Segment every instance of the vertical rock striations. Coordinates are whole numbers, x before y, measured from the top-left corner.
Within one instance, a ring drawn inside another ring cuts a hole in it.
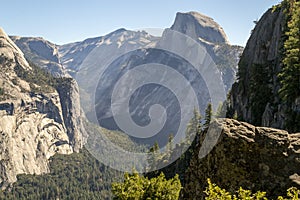
[[[222,27],[218,24],[211,18],[202,14],[196,12],[180,13],[181,12],[177,13],[175,21],[171,28],[172,29],[180,32],[190,36],[191,37],[197,40],[202,40],[208,42],[206,43],[211,43],[218,44],[225,43],[229,44],[229,42],[225,33]]]
[[[283,62],[285,49],[284,44],[288,37],[286,34],[287,30],[288,16],[286,11],[289,1],[284,1],[281,4],[267,11],[258,22],[246,46],[239,63],[238,80],[232,87],[231,97],[232,109],[236,112],[239,119],[255,125],[271,127],[290,130],[294,132],[298,131],[297,125],[292,125],[297,123],[297,116],[300,117],[299,101],[299,97],[295,96],[293,102],[289,103],[281,97],[280,92],[283,86],[280,79],[280,75],[284,66]],[[299,76],[296,72],[293,76]]]
[[[58,92],[60,96],[60,100],[62,108],[62,113],[65,125],[67,130],[67,134],[69,138],[70,142],[74,149],[74,151],[78,152],[83,146],[85,142],[84,138],[88,137],[87,136],[87,132],[86,134],[83,123],[84,118],[80,116],[82,116],[80,104],[79,89],[77,84],[75,80],[71,78],[63,78],[65,79],[60,79],[57,89]]]
[[[80,106],[78,100],[78,87],[72,81],[67,85],[63,85],[63,80],[69,80],[64,78],[59,79],[59,81],[48,74],[36,68],[36,66],[30,66],[24,57],[22,52],[1,29],[0,32],[0,133],[0,186],[3,188],[7,187],[10,183],[15,182],[17,174],[41,174],[49,172],[48,163],[48,159],[56,153],[67,154],[77,151],[82,147],[82,129],[80,126]],[[54,88],[59,88],[59,91]]]
[[[211,18],[202,14],[195,12],[190,12],[186,13],[177,13],[174,23],[171,27],[172,30],[180,32],[192,38],[196,41],[205,46],[208,52],[217,66],[221,72],[226,91],[230,89],[235,80],[239,58],[243,50],[243,47],[230,44],[226,35],[222,27]]]

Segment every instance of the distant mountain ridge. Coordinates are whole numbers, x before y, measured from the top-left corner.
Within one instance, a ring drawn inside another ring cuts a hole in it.
[[[26,37],[10,36],[10,37],[15,44],[20,48],[21,48],[24,53],[26,58],[37,65],[43,68],[52,73],[52,75],[56,76],[57,77],[63,76],[63,77],[67,76],[66,70],[65,69],[61,63],[60,58],[60,56],[58,50],[58,45],[56,45],[42,38],[38,37]]]
[[[171,27],[172,30],[180,32],[192,38],[199,43],[204,46],[221,72],[223,81],[227,92],[228,92],[235,80],[237,71],[239,58],[243,51],[243,47],[235,45],[231,45],[222,27],[216,22],[211,18],[202,14],[192,11],[194,12],[181,13],[177,13],[174,24]]]
[[[59,68],[64,75],[65,72],[76,79],[81,90],[81,101],[88,118],[97,123],[99,119],[91,119],[92,113],[94,107],[93,102],[95,100],[102,103],[96,105],[96,114],[103,118],[110,117],[109,105],[110,99],[101,99],[109,95],[103,93],[95,95],[99,73],[105,65],[114,60],[113,55],[121,54],[131,49],[142,49],[157,48],[160,42],[163,38],[153,36],[144,31],[132,31],[124,29],[119,29],[104,36],[94,38],[90,38],[83,41],[62,45],[54,45],[47,41],[37,38],[35,42],[33,38],[29,39],[17,37],[12,37],[23,51],[37,64],[45,63],[45,56],[41,54],[47,54],[51,60],[48,65],[56,61]],[[174,23],[169,31],[179,32],[193,39],[201,45],[205,47],[210,56],[216,64],[221,73],[220,79],[223,80],[226,92],[228,91],[235,79],[239,57],[243,49],[242,47],[230,45],[224,30],[211,18],[196,12],[190,12],[188,13],[177,13]],[[150,51],[153,52],[148,55],[149,52],[137,57],[132,54],[128,60],[128,64],[137,62],[141,59],[149,61],[151,55],[154,63],[165,62],[166,57],[158,52]],[[171,105],[172,101],[169,103],[165,102],[168,98],[164,99],[164,92],[160,91],[163,93],[154,95],[151,100],[140,99],[136,99],[131,102],[139,102],[139,105],[149,105],[149,102],[163,101],[162,104]],[[132,110],[139,113],[137,120],[143,120],[137,124],[144,124],[147,120],[147,114],[143,111],[144,114],[140,115],[141,110],[137,109]],[[109,75],[108,83],[118,77],[126,68],[114,72]],[[204,110],[209,100],[208,93],[204,94],[201,109]],[[116,128],[110,120],[101,125],[107,128]],[[89,56],[97,56],[90,64],[86,63],[89,58]],[[174,107],[170,116],[178,116],[178,113]],[[111,86],[105,83],[101,87],[109,89]],[[173,66],[171,59],[164,64]],[[152,92],[154,87],[146,92],[149,96]],[[174,132],[169,128],[165,128],[167,133]],[[192,73],[187,79],[194,80]],[[138,113],[131,113],[133,116]],[[37,49],[32,48],[32,46],[37,47]]]
[[[103,49],[103,52],[107,51],[108,56],[110,52],[106,48],[114,50],[121,47],[124,48],[131,48],[131,46],[139,47],[147,45],[156,41],[158,38],[153,36],[149,34],[144,31],[136,31],[138,32],[128,30],[121,28],[106,35],[101,37],[89,38],[81,42],[78,42],[62,45],[58,47],[61,62],[66,68],[70,74],[74,75],[80,69],[78,69],[84,60],[95,48],[99,48]]]

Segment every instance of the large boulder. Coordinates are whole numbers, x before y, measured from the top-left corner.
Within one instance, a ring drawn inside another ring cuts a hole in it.
[[[296,134],[290,134],[283,130],[261,127],[256,127],[247,123],[231,119],[217,119],[212,123],[208,132],[203,135],[200,139],[196,149],[195,154],[191,161],[190,166],[185,175],[185,186],[183,190],[184,199],[203,199],[207,180],[209,178],[218,185],[232,192],[236,191],[240,187],[254,191],[265,191],[272,197],[279,195],[285,194],[287,189],[292,186],[300,186],[300,150],[300,133]]]

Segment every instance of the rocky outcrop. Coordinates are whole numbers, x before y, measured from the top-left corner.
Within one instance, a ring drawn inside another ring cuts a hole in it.
[[[83,113],[82,112],[80,104],[79,89],[77,84],[75,80],[71,78],[67,78],[69,79],[62,79],[60,80],[60,84],[58,85],[57,90],[60,96],[60,101],[62,108],[62,113],[64,121],[65,126],[67,130],[67,134],[74,151],[78,152],[82,148],[84,143],[86,142],[87,134],[84,127],[83,122],[85,118]]]
[[[278,195],[286,194],[286,190],[290,187],[295,186],[300,186],[300,170],[299,166],[300,162],[300,133],[294,134],[290,134],[286,131],[270,128],[260,127],[256,127],[247,123],[241,122],[231,119],[218,119],[211,124],[210,131],[204,134],[197,145],[194,157],[192,158],[190,166],[185,175],[185,185],[183,191],[183,199],[204,199],[203,192],[205,190],[207,178],[209,178],[219,186],[233,192],[241,186],[246,189],[254,191],[266,191],[270,197],[274,197]],[[206,150],[210,150],[211,144],[215,147],[206,155]]]
[[[1,39],[0,46],[0,55],[5,55],[9,60],[14,61],[14,62],[19,64],[26,69],[30,69],[30,67],[28,64],[28,63],[24,57],[24,54],[7,35],[1,27],[0,30],[0,41]]]
[[[0,149],[0,185],[4,188],[10,183],[15,182],[17,174],[41,174],[49,172],[48,163],[48,159],[56,153],[69,154],[73,152],[73,148],[70,142],[69,136],[67,134],[66,128],[62,120],[63,119],[59,96],[57,92],[52,94],[31,96],[24,95],[23,99],[14,101],[6,100],[11,106],[11,110],[0,110],[0,133],[1,140]],[[1,102],[0,106],[6,103]]]
[[[42,77],[45,79],[50,78],[39,74],[34,74],[34,68],[30,66],[24,57],[22,52],[4,32],[0,29],[0,65],[1,69],[0,78],[0,87],[1,91],[0,96],[0,186],[3,188],[7,187],[10,183],[15,182],[17,174],[41,174],[49,172],[48,163],[48,159],[56,153],[67,154],[77,151],[82,147],[82,133],[80,113],[80,105],[78,101],[78,87],[71,81],[67,86],[57,80],[56,87],[61,89],[58,92],[53,86],[45,84],[45,80],[33,80]],[[60,81],[67,79],[61,78]],[[28,77],[35,77],[31,79]]]
[[[239,81],[232,86],[231,100],[233,108],[237,113],[239,119],[257,125],[265,126],[283,129],[285,122],[285,106],[280,100],[278,92],[280,88],[280,84],[277,76],[282,67],[281,60],[281,52],[283,47],[282,38],[285,27],[285,17],[284,8],[280,7],[275,10],[269,9],[258,22],[246,46],[239,63]]]
[[[69,76],[66,72],[65,68],[64,68],[60,62],[60,60],[58,52],[58,46],[40,37],[27,37],[11,36],[12,41],[18,46],[25,55],[26,58],[38,66],[44,68],[48,71],[53,75],[57,77],[65,76]]]

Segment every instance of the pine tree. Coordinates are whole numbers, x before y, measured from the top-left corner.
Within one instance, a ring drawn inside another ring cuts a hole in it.
[[[288,30],[286,33],[287,39],[284,43],[284,56],[283,63],[284,65],[282,71],[279,76],[281,79],[281,84],[282,86],[280,90],[281,97],[288,103],[292,103],[296,98],[300,96],[300,2],[293,0],[289,1],[289,5],[287,14],[289,19],[287,26]]]
[[[210,102],[207,106],[207,107],[205,111],[205,119],[204,128],[208,128],[210,124],[213,114],[212,108],[212,104]]]
[[[168,140],[167,148],[168,146],[167,150],[171,153],[173,149],[173,141],[174,137],[173,134],[170,134]]]
[[[300,130],[300,122],[296,120],[300,118],[300,113],[292,108],[294,103],[295,103],[296,99],[300,97],[300,2],[297,0],[287,0],[285,1],[287,24],[287,30],[285,34],[284,48],[283,57],[283,67],[281,72],[279,75],[281,86],[279,93],[282,99],[287,106],[286,115],[286,120],[285,127],[288,131],[292,132],[296,132]]]
[[[156,141],[152,147],[151,147],[149,151],[150,153],[148,159],[148,164],[150,169],[149,170],[155,169],[158,164],[158,162],[160,154],[160,150],[158,142]]]
[[[251,109],[252,119],[251,123],[254,125],[260,126],[262,122],[262,116],[264,112],[266,106],[268,102],[272,102],[272,96],[273,98],[272,90],[269,85],[272,81],[271,70],[272,72],[272,65],[271,63],[268,63],[264,64],[253,64],[251,68],[250,89],[250,99],[249,104]]]
[[[223,102],[220,102],[220,103],[214,116],[217,118],[222,118],[226,117],[227,107],[227,100]]]
[[[194,108],[193,112],[193,116],[190,121],[188,125],[187,124],[186,137],[186,142],[189,146],[191,144],[194,137],[201,132],[201,118],[202,118],[198,110]]]

